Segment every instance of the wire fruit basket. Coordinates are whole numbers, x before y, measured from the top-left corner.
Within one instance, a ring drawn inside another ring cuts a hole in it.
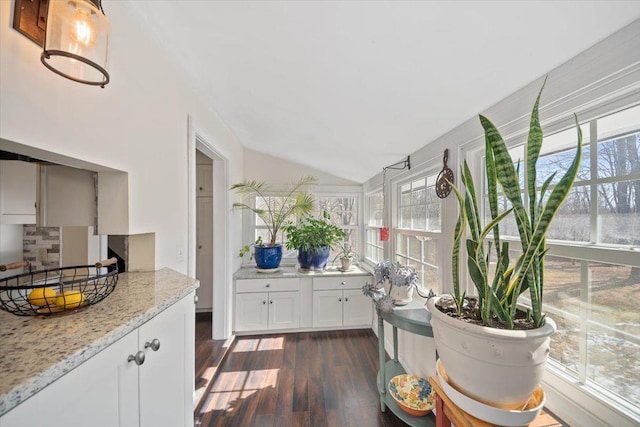
[[[29,261],[19,262],[0,266],[0,271],[6,271],[19,268],[30,268],[28,272],[0,279],[0,308],[17,316],[46,316],[67,313],[95,304],[103,300],[114,290],[118,280],[117,258],[111,258],[92,265],[75,266],[32,271]]]

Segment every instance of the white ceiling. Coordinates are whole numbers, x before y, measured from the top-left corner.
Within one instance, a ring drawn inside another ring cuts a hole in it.
[[[382,167],[398,161],[586,49],[640,17],[640,1],[464,1],[394,2],[372,1],[222,1],[170,0],[150,1],[132,0],[132,5],[141,14],[205,100],[220,115],[244,146],[361,183],[380,172]]]

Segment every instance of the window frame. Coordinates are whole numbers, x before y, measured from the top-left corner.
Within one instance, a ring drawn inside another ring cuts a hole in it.
[[[362,260],[367,264],[373,266],[384,260],[384,243],[379,238],[379,231],[384,225],[385,206],[383,188],[379,187],[364,194],[364,217],[363,232],[364,236],[363,241],[363,252]],[[372,224],[370,221],[372,209],[371,208],[371,198],[378,195],[382,196],[382,207],[381,211],[383,218],[380,224]],[[369,247],[376,248],[373,250],[382,252],[382,259],[377,260],[369,257],[368,252]],[[378,237],[375,242],[370,242],[368,239],[369,232],[375,232],[377,233]]]
[[[391,251],[389,259],[396,261],[398,257],[409,258],[409,254],[398,255],[397,243],[399,236],[433,239],[437,240],[436,249],[439,261],[434,265],[430,263],[418,261],[419,263],[436,270],[437,283],[423,283],[424,289],[443,290],[445,281],[444,266],[445,266],[444,257],[446,257],[445,245],[447,227],[442,220],[447,211],[446,200],[452,198],[440,199],[440,231],[417,230],[399,227],[401,203],[401,187],[423,178],[426,184],[428,177],[437,176],[442,168],[441,157],[433,158],[410,170],[399,174],[390,179],[389,186],[391,190],[391,222],[392,226],[390,232]],[[423,300],[415,292],[414,299]],[[423,245],[420,252],[424,251]]]

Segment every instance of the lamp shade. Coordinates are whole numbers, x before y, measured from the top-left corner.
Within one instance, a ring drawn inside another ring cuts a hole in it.
[[[62,76],[77,82],[104,87],[109,81],[109,75],[107,71],[109,48],[110,26],[108,21],[100,9],[100,0],[49,0],[48,14],[43,51],[41,57],[43,64],[52,71]]]

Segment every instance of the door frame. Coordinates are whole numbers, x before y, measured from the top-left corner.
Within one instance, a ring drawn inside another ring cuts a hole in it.
[[[230,274],[231,270],[230,259],[228,255],[229,241],[229,222],[230,202],[228,190],[229,186],[229,160],[217,150],[211,142],[199,132],[192,117],[188,115],[188,252],[188,276],[196,277],[196,193],[197,189],[196,176],[196,149],[212,159],[213,167],[213,198],[214,202],[213,211],[213,267],[212,339],[228,339],[231,335],[231,290],[232,282]]]

